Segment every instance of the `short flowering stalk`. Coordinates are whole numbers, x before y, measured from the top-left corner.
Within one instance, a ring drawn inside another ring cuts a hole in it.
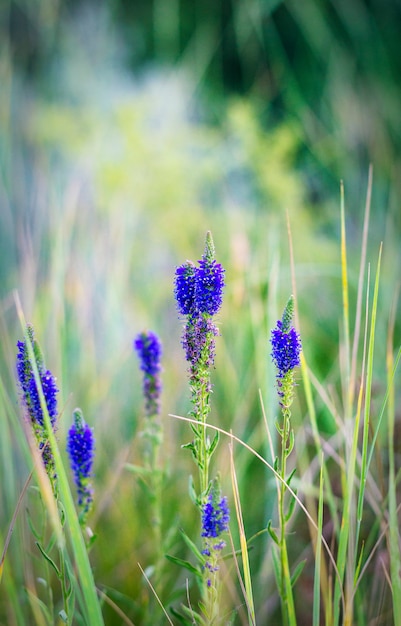
[[[162,557],[161,521],[162,501],[162,471],[159,466],[159,455],[163,437],[163,433],[160,420],[162,383],[161,378],[162,367],[161,363],[162,351],[162,344],[157,334],[151,331],[143,331],[137,335],[134,341],[134,347],[139,360],[140,368],[143,373],[143,383],[142,387],[145,404],[145,422],[143,430],[145,474],[143,474],[151,506],[151,522],[154,534],[154,540],[156,568],[161,567]]]
[[[67,452],[70,460],[70,464],[77,490],[77,503],[79,514],[79,520],[82,527],[85,527],[87,518],[92,508],[93,502],[93,497],[92,478],[95,444],[93,430],[85,423],[82,412],[78,407],[73,413],[74,421],[69,430],[67,436]]]
[[[215,251],[211,232],[206,235],[205,252],[196,266],[193,262],[188,261],[176,269],[175,278],[175,296],[178,310],[186,319],[182,343],[189,366],[189,381],[191,392],[191,400],[193,407],[190,415],[199,423],[191,425],[195,436],[194,441],[186,445],[192,452],[199,469],[200,481],[200,493],[198,497],[198,504],[204,504],[209,488],[209,465],[211,456],[218,442],[217,435],[211,443],[205,430],[210,410],[210,397],[211,391],[210,370],[214,363],[215,351],[215,338],[219,333],[213,318],[221,309],[224,284],[224,269],[215,259]]]
[[[222,550],[226,544],[223,538],[224,534],[229,530],[230,513],[226,497],[222,497],[217,481],[214,481],[206,501],[203,505],[202,510],[202,530],[201,534],[203,541],[203,545],[202,554],[205,558],[203,569],[205,583],[206,607],[205,612],[208,618],[208,622],[212,624],[218,616],[218,598],[219,580],[217,574],[219,570],[218,561]]]
[[[146,416],[150,418],[160,414],[160,400],[162,388],[160,373],[161,373],[161,367],[162,345],[160,340],[156,334],[151,331],[143,331],[134,339],[134,348],[137,353],[140,363],[140,368],[143,373],[143,394],[145,401],[145,408]]]
[[[32,428],[33,433],[40,452],[55,495],[57,497],[57,479],[52,452],[48,444],[48,433],[41,400],[42,393],[51,425],[54,432],[57,426],[57,396],[58,391],[56,380],[50,371],[45,368],[44,359],[39,344],[35,338],[33,326],[27,325],[27,335],[35,360],[41,389],[39,389],[30,358],[30,352],[26,341],[17,341],[17,348],[16,369],[18,382],[21,392],[21,402]]]
[[[294,445],[294,437],[291,425],[291,407],[294,395],[294,368],[300,365],[301,340],[299,335],[292,324],[294,312],[294,299],[292,295],[288,301],[284,311],[282,319],[278,321],[271,334],[272,358],[277,370],[276,380],[279,400],[283,421],[275,423],[281,439],[281,457],[280,464],[276,463],[277,470],[281,477],[278,489],[279,523],[279,532],[278,536],[269,526],[270,534],[278,546],[280,554],[280,575],[279,586],[284,623],[295,626],[296,622],[295,611],[289,566],[285,531],[286,525],[291,515],[295,501],[291,501],[289,510],[285,512],[285,494],[291,478],[286,476],[286,463]]]
[[[144,452],[147,468],[152,471],[157,468],[159,450],[162,440],[162,431],[160,421],[160,414],[161,406],[160,401],[162,389],[161,376],[161,369],[162,345],[158,336],[151,331],[143,331],[134,339],[134,348],[139,359],[140,368],[143,373],[143,395],[145,403],[145,413],[146,419],[143,433],[146,443]]]

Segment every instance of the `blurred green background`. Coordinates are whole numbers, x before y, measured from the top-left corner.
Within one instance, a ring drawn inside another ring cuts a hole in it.
[[[164,347],[165,460],[171,469],[165,526],[194,523],[186,477],[193,469],[189,455],[178,447],[188,439],[188,428],[166,416],[170,413],[187,414],[189,407],[185,364],[180,343],[181,323],[176,314],[172,290],[174,268],[185,260],[201,258],[206,230],[212,230],[218,259],[227,270],[227,285],[217,348],[212,419],[264,452],[266,444],[258,392],[261,388],[270,421],[274,415],[273,374],[268,355],[267,336],[292,290],[286,220],[288,210],[293,239],[302,336],[308,361],[318,377],[339,390],[338,343],[341,316],[339,234],[340,179],[344,180],[350,271],[351,307],[355,302],[369,164],[374,166],[368,259],[375,269],[379,243],[385,241],[379,329],[384,339],[390,306],[399,279],[401,219],[400,33],[401,7],[399,0],[288,0],[168,0],[140,1],[3,0],[0,5],[0,270],[2,373],[15,405],[14,375],[15,341],[22,334],[15,316],[14,289],[19,292],[27,319],[34,324],[49,367],[59,379],[62,416],[59,434],[62,443],[73,407],[80,405],[87,421],[95,426],[97,441],[97,519],[99,539],[93,555],[99,581],[135,598],[141,581],[136,562],[146,563],[147,548],[136,511],[135,479],[122,470],[124,459],[135,460],[135,439],[142,415],[140,374],[131,348],[134,335],[146,326],[160,334]],[[258,496],[243,489],[249,536],[267,523],[272,485],[266,484],[265,471],[240,450],[237,463],[242,484],[260,484]],[[252,553],[254,571],[260,572],[260,616],[270,613],[262,595],[269,575],[260,547]],[[228,452],[223,445],[215,467],[222,467],[228,489]],[[1,459],[3,476],[12,465],[24,476],[22,459]],[[15,503],[10,491],[3,514],[5,526]],[[320,426],[329,433],[333,426],[321,405]],[[378,389],[383,390],[384,368],[376,372]],[[112,550],[105,550],[117,528],[119,538]],[[305,409],[301,400],[297,418],[301,427]],[[378,344],[379,358],[384,356],[385,340]],[[178,538],[172,551],[183,550]],[[128,544],[135,558],[126,559]],[[399,340],[401,331],[397,320],[395,335]]]

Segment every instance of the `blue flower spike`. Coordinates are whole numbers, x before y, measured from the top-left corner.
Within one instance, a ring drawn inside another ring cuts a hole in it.
[[[229,529],[230,513],[226,497],[221,497],[221,491],[215,480],[202,510],[202,530],[201,535],[204,541],[204,545],[202,553],[205,557],[204,570],[206,574],[206,583],[207,587],[212,587],[214,575],[219,569],[218,562],[219,555],[226,544],[222,537]]]
[[[195,311],[195,303],[194,299],[195,293],[195,277],[197,269],[194,263],[190,261],[188,261],[176,269],[175,280],[175,287],[174,292],[178,310],[181,315],[189,315]]]
[[[77,490],[77,503],[79,511],[79,517],[81,525],[86,526],[86,519],[92,507],[93,501],[92,475],[95,445],[95,441],[93,431],[84,420],[82,412],[78,407],[73,414],[74,421],[68,432],[67,439],[67,450],[70,460],[70,464]]]
[[[160,414],[160,398],[162,390],[161,376],[160,376],[162,368],[161,364],[162,350],[162,345],[158,336],[151,331],[143,331],[134,339],[134,346],[140,362],[140,368],[143,373],[143,393],[145,400],[146,415],[149,417]]]
[[[214,244],[210,230],[206,236],[205,249],[202,258],[197,265],[189,261],[178,267],[175,273],[175,286],[174,291],[177,307],[180,314],[187,316],[187,322],[182,341],[187,361],[191,364],[191,368],[195,369],[201,365],[208,367],[214,364],[214,350],[215,346],[214,337],[218,335],[218,330],[211,318],[218,313],[222,306],[224,285],[224,270],[221,264],[216,262]]]
[[[29,350],[26,341],[17,341],[16,369],[18,384],[21,391],[21,402],[31,426],[48,475],[51,481],[55,496],[57,491],[56,485],[57,477],[55,473],[54,460],[48,442],[48,435],[38,388],[29,354]],[[39,376],[41,388],[52,428],[55,432],[57,425],[58,410],[57,405],[57,395],[58,391],[56,380],[51,371],[46,369],[42,352],[35,336],[33,327],[28,324],[27,333],[33,352]]]
[[[276,326],[271,333],[272,358],[277,370],[277,379],[278,391],[280,398],[280,403],[282,406],[289,407],[292,401],[294,381],[294,369],[300,365],[300,355],[302,348],[300,336],[292,324],[294,312],[294,299],[291,295],[286,306],[281,320],[278,321]]]

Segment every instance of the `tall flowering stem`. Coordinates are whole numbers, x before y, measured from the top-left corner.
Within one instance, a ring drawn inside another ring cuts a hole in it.
[[[26,341],[17,341],[17,347],[16,368],[17,378],[21,394],[21,403],[27,418],[30,423],[38,448],[40,452],[55,495],[57,498],[57,477],[52,453],[48,443],[48,433],[40,398],[40,394],[30,358],[28,346]],[[53,431],[57,429],[57,418],[58,414],[56,397],[58,390],[55,377],[45,367],[43,355],[35,336],[33,327],[28,324],[27,333],[36,363],[43,395]]]
[[[292,513],[295,502],[293,499],[287,511],[285,507],[285,494],[292,476],[287,477],[287,460],[294,446],[294,435],[291,426],[291,407],[294,396],[294,369],[300,365],[301,342],[300,337],[292,324],[294,312],[294,299],[292,295],[288,301],[281,319],[271,333],[272,359],[276,367],[277,372],[276,376],[277,388],[282,420],[275,424],[281,439],[281,455],[280,462],[276,461],[276,466],[281,478],[278,490],[278,513],[279,527],[278,534],[269,526],[269,532],[278,546],[280,555],[280,575],[279,586],[284,623],[295,626],[296,622],[295,611],[285,532],[287,523]]]
[[[74,421],[68,432],[67,439],[67,452],[69,456],[71,469],[74,477],[74,481],[77,489],[77,502],[79,514],[79,520],[82,527],[86,526],[87,517],[92,507],[93,501],[92,476],[94,456],[95,442],[93,430],[85,423],[81,409],[76,408],[73,415]]]
[[[209,231],[206,236],[205,251],[197,265],[189,260],[175,270],[175,295],[178,311],[186,320],[182,340],[188,367],[190,389],[193,408],[190,414],[198,424],[191,425],[195,437],[193,441],[184,447],[191,449],[195,461],[199,469],[200,485],[200,492],[198,496],[198,505],[203,505],[206,500],[210,486],[209,481],[209,469],[210,459],[217,445],[218,439],[217,434],[211,442],[207,434],[206,424],[210,411],[210,395],[212,390],[210,378],[210,369],[214,365],[215,351],[215,339],[219,332],[213,318],[221,309],[224,284],[224,269],[215,259],[215,251],[212,236]]]
[[[204,613],[207,618],[207,623],[212,623],[218,614],[217,570],[217,560],[219,553],[225,544],[219,536],[228,529],[229,512],[226,499],[220,497],[220,491],[209,478],[209,469],[211,457],[218,444],[218,433],[210,440],[206,427],[210,411],[210,398],[212,390],[210,374],[215,358],[215,340],[219,332],[214,320],[222,305],[224,285],[224,268],[215,259],[215,251],[212,236],[208,231],[206,238],[204,254],[197,264],[188,261],[176,269],[175,278],[175,295],[178,311],[185,319],[182,343],[188,364],[188,369],[192,408],[190,414],[194,421],[191,425],[194,436],[193,441],[182,447],[190,449],[199,471],[199,493],[192,485],[191,495],[201,512],[203,555],[202,565],[204,588]]]
[[[162,561],[161,530],[162,490],[162,471],[159,466],[159,455],[163,437],[163,433],[160,420],[162,387],[161,376],[162,367],[161,363],[162,351],[162,344],[157,334],[151,331],[143,331],[137,335],[134,341],[134,348],[139,360],[140,368],[143,373],[143,383],[142,387],[145,406],[145,422],[143,431],[145,472],[142,476],[145,480],[151,506],[151,522],[154,533],[154,540],[156,564],[156,570]]]

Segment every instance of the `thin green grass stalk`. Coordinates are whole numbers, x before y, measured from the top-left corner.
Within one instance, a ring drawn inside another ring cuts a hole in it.
[[[241,553],[242,557],[246,605],[247,605],[249,624],[252,626],[256,626],[256,621],[252,587],[252,579],[250,569],[247,543],[241,507],[238,484],[235,469],[232,444],[230,444],[230,462],[232,486],[233,490],[236,515],[238,523]]]
[[[355,419],[351,450],[350,457],[348,461],[348,470],[346,479],[344,482],[344,498],[342,520],[340,530],[337,560],[337,565],[340,578],[336,579],[334,593],[334,626],[339,625],[340,609],[340,599],[346,568],[347,560],[351,557],[348,549],[352,531],[352,522],[355,507],[353,494],[355,486],[359,427],[361,415],[359,410],[356,415]],[[345,610],[347,614],[347,605],[350,599],[351,592],[346,594],[346,606]],[[351,582],[354,580],[352,575]]]
[[[345,445],[346,462],[348,467],[346,477],[342,471],[342,483],[344,499],[342,519],[338,543],[337,563],[340,579],[335,581],[334,598],[334,626],[339,623],[340,600],[341,590],[345,575],[347,561],[354,561],[350,552],[356,548],[351,542],[352,538],[352,522],[355,508],[354,501],[354,490],[359,426],[361,413],[358,409],[353,423],[351,447],[349,452],[349,443],[346,438]],[[346,243],[345,214],[344,203],[344,187],[341,180],[341,197],[340,206],[341,228],[341,265],[344,337],[344,353],[342,364],[345,370],[342,374],[342,379],[344,414],[345,432],[347,437],[351,416],[350,365],[349,303],[348,290]],[[346,606],[353,591],[349,589],[346,595]],[[352,584],[347,576],[347,585]],[[347,614],[347,605],[344,610]]]
[[[100,626],[104,624],[103,618],[85,543],[67,477],[49,417],[34,353],[20,302],[16,293],[16,301],[17,313],[22,327],[29,356],[38,391],[48,437],[48,444],[53,455],[58,482],[60,497],[64,507],[66,524],[69,530],[71,541],[76,563],[77,576],[81,586],[83,603],[81,607],[86,620],[87,626]],[[65,542],[57,510],[48,478],[41,462],[36,462],[36,469],[38,473],[40,487],[47,507],[48,507],[60,550],[67,562],[68,556],[65,547]],[[56,508],[56,515],[53,513]]]
[[[158,595],[156,591],[152,585],[151,582],[148,577],[139,563],[138,564],[139,568],[154,596],[161,608],[168,623],[172,626],[174,626],[169,616]]]
[[[322,552],[322,540],[323,518],[323,511],[324,499],[323,495],[324,477],[324,471],[325,465],[323,452],[321,455],[321,465],[319,487],[319,495],[318,518],[317,524],[318,528],[316,539],[315,562],[314,584],[313,601],[313,622],[312,626],[320,626],[320,618],[321,578]]]
[[[317,423],[315,407],[313,402],[309,372],[303,350],[300,355],[301,372],[309,416],[312,428],[312,432],[317,451],[321,449],[321,445],[319,431]],[[297,294],[297,290],[292,232],[288,210],[286,216],[287,232],[290,257],[291,277],[292,289],[294,296],[294,314],[297,327],[300,328],[296,292]],[[324,481],[326,485],[326,497],[333,521],[337,519],[336,507],[326,464],[323,464]],[[327,570],[325,561],[323,559],[319,565],[320,569],[319,579],[322,593],[326,609],[327,608],[329,583]],[[308,509],[314,519],[316,519],[316,513],[314,500],[306,494],[305,496]],[[317,559],[317,551],[320,547],[317,535],[311,530],[310,534],[313,545],[315,557]],[[308,454],[305,450],[304,454]]]
[[[361,249],[361,256],[358,283],[355,322],[351,362],[350,383],[350,404],[353,405],[355,390],[356,371],[360,328],[361,324],[362,308],[363,284],[366,266],[366,261],[368,234],[369,228],[370,212],[372,189],[372,185],[373,169],[371,164],[369,170],[367,192],[366,198]]]
[[[354,592],[353,588],[362,562],[357,563],[357,554],[360,531],[363,513],[363,509],[368,468],[368,447],[370,416],[370,404],[373,370],[374,345],[380,272],[381,256],[381,246],[380,248],[378,264],[375,281],[369,342],[366,360],[366,384],[363,383],[363,375],[358,399],[357,410],[357,418],[355,428],[355,435],[358,436],[359,426],[359,418],[361,414],[363,395],[365,396],[361,465],[355,529],[352,534],[353,542],[353,549],[349,556],[349,566],[350,570],[347,576],[347,595],[346,599],[347,603],[344,621],[344,626],[349,626],[353,623]],[[365,355],[363,361],[365,363]]]
[[[351,417],[351,395],[349,381],[350,383],[350,341],[349,318],[349,301],[348,286],[347,263],[347,253],[346,238],[345,219],[344,196],[344,188],[343,181],[341,181],[340,189],[341,197],[341,261],[342,283],[344,342],[344,355],[343,364],[345,367],[344,377],[342,378],[345,416],[345,421]]]
[[[399,528],[396,493],[394,442],[395,412],[394,368],[393,349],[393,340],[395,311],[396,307],[394,302],[392,314],[389,325],[387,343],[386,357],[388,394],[388,407],[387,411],[388,425],[389,485],[388,489],[389,523],[388,543],[389,547],[391,584],[393,607],[393,618],[394,624],[401,624],[401,579],[400,575],[401,567],[401,561],[399,535]],[[398,359],[401,353],[401,348],[399,349]]]
[[[288,556],[286,534],[287,514],[285,511],[285,495],[287,490],[286,467],[286,460],[289,455],[292,445],[288,443],[291,439],[290,409],[283,409],[282,443],[281,448],[281,460],[279,472],[282,478],[279,485],[279,522],[280,532],[278,544],[281,570],[280,575],[280,594],[283,604],[283,620],[291,626],[296,626],[297,622],[296,618],[290,570]]]
[[[398,366],[401,359],[401,346],[400,346],[397,353],[392,369],[391,374],[388,374],[388,379],[389,381],[379,414],[376,427],[372,438],[372,442],[370,450],[368,457],[367,465],[367,469],[369,469],[373,456],[375,445],[385,413],[387,405],[389,398],[391,387],[393,384],[396,372],[397,372]],[[400,478],[400,473],[397,474],[396,481],[397,485],[397,477]]]
[[[375,335],[380,274],[382,247],[380,245],[378,264],[376,274],[373,300],[369,342],[367,358],[367,364],[365,394],[364,421],[361,466],[361,475],[357,514],[357,538],[358,540],[363,511],[363,506],[366,483],[368,472],[368,446],[370,418],[370,407],[372,388],[373,370]]]
[[[301,371],[303,387],[305,395],[307,410],[312,430],[312,434],[317,452],[321,449],[321,441],[317,422],[315,406],[313,401],[312,388],[309,371],[304,352],[300,354],[301,366]],[[334,532],[338,531],[337,518],[337,509],[335,500],[331,485],[329,473],[323,457],[323,479],[325,487],[325,501],[329,508],[334,527]],[[324,559],[321,564],[320,581],[322,595],[326,609],[329,611],[329,577]],[[313,542],[315,555],[316,557],[318,542],[316,535],[310,535]],[[308,503],[308,510],[311,511],[310,505]]]

